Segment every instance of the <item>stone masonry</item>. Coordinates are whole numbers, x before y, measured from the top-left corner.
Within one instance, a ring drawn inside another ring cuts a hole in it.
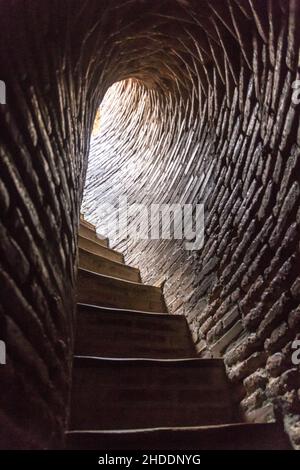
[[[229,379],[240,385],[237,400],[246,416],[272,403],[277,417],[282,418],[294,445],[300,446],[300,383],[299,366],[292,363],[292,341],[300,337],[299,181],[300,159],[299,105],[296,82],[299,78],[299,34],[300,2],[296,0],[80,0],[1,0],[0,5],[0,80],[6,84],[6,104],[0,104],[0,309],[1,339],[7,344],[7,365],[1,366],[0,433],[2,447],[15,440],[15,445],[27,448],[57,447],[63,444],[63,433],[67,422],[73,340],[78,224],[86,172],[88,168],[83,208],[86,218],[101,228],[103,223],[97,212],[98,205],[105,202],[113,204],[120,193],[127,195],[129,202],[154,203],[203,203],[205,207],[205,244],[199,252],[187,252],[179,241],[154,242],[125,240],[113,246],[125,254],[128,263],[140,266],[144,281],[162,283],[170,312],[186,314],[199,352],[206,357],[224,357]],[[88,167],[88,155],[94,119],[101,102],[100,131],[93,135]]]

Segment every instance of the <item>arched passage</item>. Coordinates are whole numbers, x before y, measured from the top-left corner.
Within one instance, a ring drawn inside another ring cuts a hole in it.
[[[292,343],[299,329],[299,119],[292,84],[298,77],[299,36],[297,28],[298,2],[240,0],[216,1],[75,1],[56,2],[1,2],[1,78],[6,84],[7,104],[0,107],[1,159],[1,314],[9,361],[3,372],[5,389],[10,390],[9,398],[2,397],[3,423],[14,435],[17,429],[26,445],[53,445],[60,440],[65,426],[72,350],[77,228],[92,126],[99,105],[110,86],[121,80],[132,79],[126,86],[118,88],[120,107],[113,110],[115,130],[110,145],[110,152],[120,151],[125,164],[119,169],[127,180],[130,162],[148,160],[138,171],[136,185],[129,187],[133,198],[155,198],[158,193],[168,200],[203,201],[206,208],[206,235],[204,249],[190,256],[178,244],[175,253],[169,244],[147,249],[142,260],[149,265],[149,279],[158,271],[167,273],[166,294],[172,309],[186,313],[199,345],[204,339],[217,354],[224,354],[230,378],[244,385],[241,399],[244,410],[252,410],[273,402],[283,411],[293,439],[299,443],[299,429],[295,417],[299,412],[297,367],[291,361]],[[157,166],[151,168],[149,156]],[[106,197],[104,190],[96,197]]]

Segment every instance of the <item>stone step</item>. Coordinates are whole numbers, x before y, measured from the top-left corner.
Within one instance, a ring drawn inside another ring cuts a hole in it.
[[[86,303],[100,306],[124,309],[137,310],[143,310],[149,312],[158,312],[165,313],[167,311],[163,295],[160,288],[127,281],[103,275],[97,274],[87,270],[79,268],[78,273],[78,297],[77,301],[80,303]]]
[[[79,248],[79,267],[96,273],[105,275],[138,283],[140,283],[141,279],[139,269],[108,259],[90,252],[87,250]]]
[[[222,360],[212,359],[121,359],[75,356],[73,371],[73,389],[71,407],[71,430],[103,429],[130,429],[160,427],[194,426],[231,423],[235,421],[233,409],[231,402],[231,390],[227,380],[224,366]]]
[[[143,312],[139,311],[122,310],[91,306],[92,305],[77,304],[77,311],[75,351],[76,355],[128,358],[136,357],[161,358],[180,358],[197,357],[197,355],[187,322],[184,316]]]
[[[103,257],[116,262],[120,263],[124,263],[124,255],[103,245],[99,239],[99,241],[91,240],[87,238],[80,235],[79,235],[78,239],[79,247],[80,248],[84,249],[92,253]]]
[[[79,235],[88,239],[96,242],[106,247],[109,247],[108,239],[98,234],[97,233],[95,229],[91,229],[80,223],[79,231]]]
[[[80,225],[82,225],[86,227],[91,229],[92,230],[96,231],[96,229],[95,225],[94,225],[86,220],[85,219],[83,215],[81,213],[80,215]]]
[[[193,427],[187,428],[169,428],[105,431],[90,431],[86,430],[82,431],[72,431],[67,433],[67,448],[74,450],[96,450],[100,451],[111,450],[179,450],[256,450],[288,450],[292,448],[286,435],[282,430],[280,426],[275,423],[252,424],[240,423],[233,424]]]

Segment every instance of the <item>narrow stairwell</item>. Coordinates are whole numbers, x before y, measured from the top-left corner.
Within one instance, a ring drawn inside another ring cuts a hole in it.
[[[81,218],[80,224],[77,322],[71,403],[70,429],[67,433],[67,448],[74,449],[120,450],[125,449],[137,450],[158,449],[178,450],[233,449],[289,449],[287,437],[277,423],[242,423],[236,406],[232,400],[232,389],[227,379],[223,360],[198,358],[185,317],[168,314],[161,288],[142,284],[139,270],[124,264],[124,256],[108,247],[108,240],[97,236],[95,227]]]

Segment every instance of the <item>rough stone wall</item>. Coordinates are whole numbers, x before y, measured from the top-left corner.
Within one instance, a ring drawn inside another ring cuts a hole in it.
[[[0,365],[1,390],[0,395],[0,448],[36,448],[61,445],[67,418],[73,343],[75,273],[77,248],[76,237],[83,180],[82,161],[88,147],[89,122],[81,113],[85,95],[74,91],[76,82],[70,70],[66,73],[67,48],[63,48],[66,39],[65,22],[54,2],[42,2],[0,1],[0,25],[1,33],[0,50],[1,78],[6,84],[7,105],[0,105],[0,320],[1,327],[0,339],[6,343],[6,365]]]
[[[164,0],[31,0],[0,0],[0,78],[7,84],[7,105],[0,105],[0,202],[1,206],[0,245],[0,307],[2,339],[7,343],[7,365],[1,367],[1,446],[46,447],[60,444],[67,417],[73,335],[74,286],[76,275],[76,240],[79,209],[87,161],[90,131],[97,109],[107,89],[118,80],[134,79],[119,89],[119,102],[111,112],[115,122],[107,122],[107,135],[100,137],[102,151],[96,166],[91,155],[90,169],[96,172],[88,181],[85,209],[96,221],[95,204],[88,196],[91,189],[100,200],[114,201],[118,187],[125,188],[132,200],[204,202],[206,209],[206,233],[204,249],[197,253],[186,252],[180,244],[122,244],[129,261],[141,265],[146,281],[168,276],[165,289],[171,311],[186,314],[200,348],[205,347],[205,354],[223,354],[230,377],[242,385],[241,396],[243,410],[250,410],[273,400],[284,413],[294,442],[299,444],[299,372],[291,363],[291,342],[299,330],[299,112],[291,100],[292,84],[299,72],[299,2],[295,0]]]

